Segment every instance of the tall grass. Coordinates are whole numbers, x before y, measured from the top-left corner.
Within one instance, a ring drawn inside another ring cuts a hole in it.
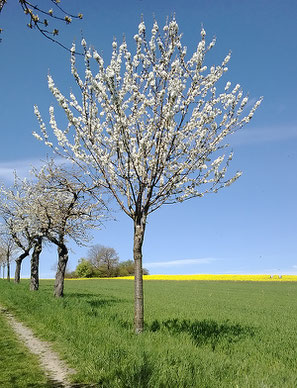
[[[36,357],[32,355],[18,339],[15,335],[13,331],[9,326],[4,316],[0,313],[0,387],[7,388],[30,388],[53,387],[54,385],[47,380],[44,374],[41,370],[38,361]]]
[[[52,294],[53,281],[42,281],[40,291],[33,293],[27,290],[28,284],[25,280],[20,285],[10,284],[0,280],[0,303],[6,306],[33,329],[39,336],[52,342],[55,348],[78,372],[73,380],[83,383],[94,383],[99,387],[153,387],[293,387],[297,387],[297,377],[295,371],[297,356],[297,333],[296,310],[297,283],[288,283],[192,281],[187,282],[163,281],[145,282],[145,332],[137,337],[133,333],[133,282],[126,280],[73,280],[65,283],[65,299],[53,299]]]

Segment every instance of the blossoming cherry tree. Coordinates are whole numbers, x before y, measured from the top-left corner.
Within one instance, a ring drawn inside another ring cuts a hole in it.
[[[37,107],[35,112],[40,124],[41,135],[34,133],[36,137],[62,155],[76,162],[92,179],[94,184],[106,188],[112,195],[122,210],[134,221],[134,243],[133,252],[135,267],[135,332],[140,333],[143,329],[143,304],[142,249],[148,215],[164,204],[180,202],[218,190],[233,183],[242,174],[238,172],[233,176],[226,178],[227,168],[232,158],[232,152],[224,153],[227,146],[224,142],[227,135],[249,122],[260,103],[261,99],[248,109],[248,97],[244,96],[239,84],[232,87],[230,82],[224,83],[222,92],[217,92],[216,85],[222,86],[222,77],[227,70],[230,54],[225,57],[220,65],[208,68],[204,63],[206,54],[215,44],[215,38],[207,45],[205,29],[201,29],[201,38],[194,53],[188,57],[186,48],[182,43],[177,22],[173,17],[161,30],[155,20],[148,38],[145,23],[141,22],[134,38],[136,45],[134,55],[129,51],[125,39],[119,45],[115,40],[112,44],[113,50],[110,63],[106,65],[102,56],[95,50],[87,47],[85,40],[81,42],[85,55],[85,72],[83,80],[76,67],[75,44],[72,48],[71,70],[81,95],[79,99],[71,92],[68,99],[55,85],[52,76],[48,76],[49,89],[67,116],[68,124],[64,130],[59,128],[55,118],[54,107],[50,107],[50,124],[58,144],[53,144]],[[93,63],[97,70],[93,71]]]

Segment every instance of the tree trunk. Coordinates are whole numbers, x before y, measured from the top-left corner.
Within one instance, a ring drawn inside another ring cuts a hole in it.
[[[58,246],[58,262],[56,276],[54,290],[54,296],[57,297],[63,297],[64,293],[64,280],[66,268],[68,260],[68,250],[64,243],[60,243],[62,244]]]
[[[10,264],[9,255],[7,255],[7,281],[10,282]]]
[[[23,259],[29,255],[29,251],[25,251],[25,252],[21,254],[18,258],[18,259],[14,260],[16,261],[15,278],[14,281],[15,283],[19,283],[20,281],[21,266]]]
[[[31,259],[31,275],[30,290],[33,291],[37,291],[39,288],[39,257],[42,250],[42,238],[39,237],[35,242],[34,244],[34,248]]]
[[[142,261],[142,248],[144,237],[146,217],[138,217],[134,222],[134,244],[133,248],[134,264],[134,325],[135,333],[138,334],[142,332],[144,327],[144,309],[143,286]]]
[[[16,283],[20,283],[20,279],[21,265],[22,261],[18,259],[14,261],[16,262],[15,276],[14,281]]]

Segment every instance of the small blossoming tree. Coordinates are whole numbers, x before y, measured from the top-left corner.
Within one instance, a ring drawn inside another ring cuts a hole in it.
[[[55,118],[54,108],[50,107],[50,125],[56,137],[58,145],[52,143],[37,106],[34,110],[40,123],[41,135],[34,133],[35,137],[43,141],[57,152],[76,162],[92,179],[95,185],[102,186],[110,191],[122,210],[134,221],[135,300],[135,332],[143,331],[143,303],[142,248],[148,215],[163,205],[180,202],[218,190],[233,183],[242,174],[238,172],[233,176],[226,178],[227,168],[232,158],[232,152],[225,153],[225,137],[250,121],[261,100],[247,110],[248,97],[244,96],[239,84],[232,87],[228,81],[220,94],[215,87],[222,83],[221,79],[227,70],[230,54],[226,56],[220,65],[208,68],[204,63],[205,55],[215,44],[215,38],[207,46],[205,29],[201,29],[201,38],[196,50],[191,56],[187,56],[187,49],[182,44],[177,22],[173,19],[168,21],[162,31],[155,20],[149,38],[143,21],[139,24],[138,32],[134,37],[136,48],[134,55],[129,51],[125,40],[119,45],[115,40],[112,45],[113,51],[110,63],[106,66],[102,57],[96,50],[88,48],[84,39],[82,43],[85,54],[85,75],[83,80],[76,69],[75,46],[72,47],[71,70],[82,96],[78,100],[72,92],[67,99],[55,85],[52,77],[48,76],[49,89],[65,112],[69,123],[66,129],[60,129]],[[98,70],[93,74],[92,57]]]

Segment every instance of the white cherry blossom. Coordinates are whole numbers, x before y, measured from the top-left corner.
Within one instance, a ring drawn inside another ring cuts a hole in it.
[[[58,143],[56,152],[76,162],[92,179],[94,184],[106,188],[113,196],[121,208],[134,221],[134,249],[136,293],[135,320],[136,333],[143,329],[142,278],[142,248],[147,216],[164,204],[180,202],[214,192],[233,183],[241,175],[240,171],[227,178],[227,170],[233,154],[227,152],[225,138],[250,121],[260,103],[261,98],[247,112],[242,108],[247,107],[248,97],[244,95],[240,85],[236,83],[232,90],[229,80],[220,94],[216,89],[228,69],[226,65],[230,61],[231,53],[227,54],[220,64],[208,67],[204,62],[208,51],[215,47],[215,37],[207,46],[205,29],[201,28],[201,39],[192,55],[187,57],[187,49],[182,43],[177,22],[174,17],[161,29],[155,20],[149,38],[144,21],[139,24],[138,32],[134,37],[136,48],[130,52],[125,41],[119,46],[114,41],[111,62],[106,66],[97,51],[93,50],[93,57],[99,66],[97,73],[93,72],[87,48],[85,62],[87,71],[84,80],[77,74],[75,53],[71,57],[71,71],[81,92],[80,98],[64,96],[49,77],[49,88],[66,115],[70,125],[62,131],[55,121],[54,111],[50,111],[50,125]],[[51,146],[52,138],[45,129],[45,125],[37,108],[35,109],[41,130],[43,141]]]

